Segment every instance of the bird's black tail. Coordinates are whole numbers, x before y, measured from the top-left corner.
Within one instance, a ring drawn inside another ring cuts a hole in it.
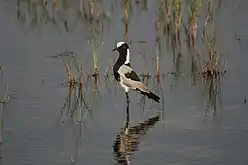
[[[149,93],[145,93],[146,96],[150,99],[154,100],[154,101],[159,103],[160,101],[160,97],[159,97],[153,93],[151,92]]]
[[[138,89],[137,89],[140,93],[141,91],[141,94],[145,95],[149,98],[147,99],[151,99],[158,103],[160,102],[160,97],[159,97],[150,91],[148,94],[148,92],[144,92]]]

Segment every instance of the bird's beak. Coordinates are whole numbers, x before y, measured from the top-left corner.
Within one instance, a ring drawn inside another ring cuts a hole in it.
[[[116,51],[117,49],[118,48],[115,48],[111,51]]]

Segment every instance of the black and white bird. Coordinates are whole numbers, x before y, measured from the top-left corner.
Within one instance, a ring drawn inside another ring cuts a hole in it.
[[[154,100],[154,101],[159,103],[160,101],[160,97],[159,97],[153,93],[151,91],[145,84],[143,84],[138,76],[132,68],[130,62],[130,52],[128,44],[124,42],[118,42],[117,45],[118,46],[111,51],[116,51],[116,49],[119,53],[119,57],[116,62],[113,68],[113,71],[115,79],[116,79],[125,90],[126,98],[128,104],[129,102],[129,97],[128,92],[131,88],[131,90],[135,90],[146,96],[150,99]]]

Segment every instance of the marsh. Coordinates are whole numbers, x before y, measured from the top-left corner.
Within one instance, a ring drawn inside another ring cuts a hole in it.
[[[112,1],[84,0],[50,0],[0,0],[0,59],[1,141],[1,164],[12,165],[57,165],[80,164],[118,164],[113,148],[114,142],[126,124],[126,105],[124,91],[115,80],[111,69],[117,57],[112,51],[118,41],[123,41],[129,42],[132,66],[145,84],[161,97],[161,102],[157,104],[134,92],[129,92],[130,102],[130,127],[134,127],[148,121],[155,116],[159,115],[159,119],[138,142],[138,147],[130,156],[131,164],[188,164],[221,165],[244,164],[248,161],[248,136],[247,127],[248,117],[247,104],[244,104],[248,94],[247,54],[248,34],[247,30],[248,20],[247,0],[220,0],[212,2],[192,0],[184,1],[177,0],[157,1],[135,0]],[[218,74],[215,70],[226,70]],[[3,102],[9,97],[8,104]]]

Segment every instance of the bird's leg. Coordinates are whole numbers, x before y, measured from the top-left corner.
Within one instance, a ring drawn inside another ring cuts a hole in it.
[[[130,120],[129,109],[129,104],[127,104],[126,111],[126,123],[125,128],[127,128],[129,124]]]
[[[128,92],[125,92],[127,105],[126,110],[126,129],[128,127],[130,119],[129,112],[129,101],[130,103]]]
[[[126,96],[126,99],[128,105],[130,101],[129,98],[128,92],[125,92]]]

